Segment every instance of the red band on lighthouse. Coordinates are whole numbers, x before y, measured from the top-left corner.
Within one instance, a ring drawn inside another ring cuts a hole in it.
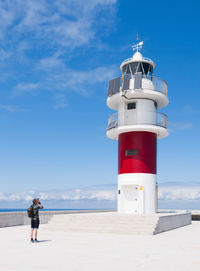
[[[156,174],[156,164],[157,142],[157,135],[153,133],[149,132],[137,131],[130,132],[124,133],[119,135],[118,148],[118,174],[131,173],[143,173]]]

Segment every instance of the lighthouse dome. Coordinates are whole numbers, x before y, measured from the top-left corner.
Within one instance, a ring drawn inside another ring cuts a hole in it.
[[[144,57],[143,56],[140,52],[141,49],[143,45],[143,41],[139,42],[136,45],[132,46],[133,50],[136,50],[132,58],[129,58],[122,62],[121,66],[120,67],[121,70],[123,75],[130,74],[132,75],[130,76],[134,76],[135,73],[141,73],[145,76],[150,75],[148,76],[152,76],[155,68],[155,65],[151,59]]]
[[[143,58],[142,54],[138,51],[133,55],[132,59],[135,60],[142,60]]]

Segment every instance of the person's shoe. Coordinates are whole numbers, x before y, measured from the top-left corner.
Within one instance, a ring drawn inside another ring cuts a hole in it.
[[[30,242],[34,243],[34,240],[32,239],[31,238]]]
[[[37,244],[39,242],[36,238],[35,241]]]

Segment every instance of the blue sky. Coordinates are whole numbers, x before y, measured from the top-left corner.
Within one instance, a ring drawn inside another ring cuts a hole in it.
[[[150,1],[85,0],[58,0],[50,1],[8,0],[0,2],[0,129],[0,176],[2,193],[16,193],[31,190],[42,191],[74,189],[95,185],[113,184],[117,183],[117,143],[105,137],[107,120],[112,111],[106,107],[106,96],[108,80],[120,74],[119,66],[124,59],[132,56],[131,44],[135,44],[137,33],[144,42],[143,55],[153,59],[156,65],[156,75],[168,82],[169,105],[160,111],[168,115],[170,136],[158,142],[158,183],[175,182],[179,184],[200,181],[199,166],[200,157],[199,136],[200,131],[199,86],[199,31],[199,10],[200,4],[196,1]]]

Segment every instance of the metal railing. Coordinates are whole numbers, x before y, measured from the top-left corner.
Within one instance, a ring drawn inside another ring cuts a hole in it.
[[[156,113],[152,111],[153,112],[144,112],[146,115],[146,121],[144,117],[142,120],[138,118],[130,120],[129,121],[128,123],[119,125],[118,120],[118,112],[117,112],[113,114],[109,117],[108,122],[107,130],[108,130],[119,127],[119,126],[134,125],[150,125],[162,127],[167,129],[167,117],[164,113],[158,112],[156,112]],[[154,115],[155,117],[155,119],[151,117]],[[150,118],[147,117],[150,116]]]
[[[167,95],[167,83],[162,79],[155,76],[142,76],[142,89],[148,89],[160,92],[166,95]],[[151,84],[145,85],[145,79],[148,80],[149,80],[153,83]]]
[[[167,84],[164,80],[159,78],[155,76],[146,75],[142,75],[141,80],[141,89],[139,90],[150,90],[163,93],[165,95],[167,95]],[[110,84],[109,82],[108,95],[109,97],[120,92],[123,86],[123,79],[122,77],[120,81],[118,76],[116,79],[109,80],[111,81],[118,80],[117,84]],[[126,91],[126,93],[130,90],[137,90],[138,92],[138,88],[135,87],[135,83],[134,83],[136,76],[130,76],[130,80],[128,83],[129,87]]]
[[[156,125],[167,129],[167,120],[168,118],[166,114],[159,112],[157,112],[156,117]]]
[[[129,59],[125,59],[121,64],[121,65],[127,62],[132,61],[133,61],[133,58],[127,58]],[[150,58],[142,57],[142,61],[143,60],[154,63]]]
[[[111,130],[110,129],[118,127],[118,112],[117,112],[113,114],[109,117],[108,122],[107,130]]]

